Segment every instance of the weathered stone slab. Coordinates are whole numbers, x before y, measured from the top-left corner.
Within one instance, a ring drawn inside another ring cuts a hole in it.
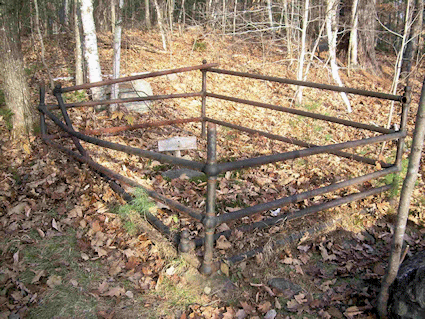
[[[170,170],[163,173],[162,174],[163,177],[166,177],[170,179],[174,179],[182,177],[184,175],[185,175],[190,179],[199,177],[205,174],[202,174],[204,173],[198,171],[192,170],[185,168],[181,168],[183,169]]]
[[[124,99],[127,98],[133,98],[144,97],[153,95],[153,92],[149,82],[142,79],[140,80],[136,80],[131,82],[132,87],[131,91],[125,90],[121,90],[120,94],[120,98]],[[123,105],[126,109],[130,111],[134,111],[139,113],[143,113],[147,112],[152,102],[150,101],[140,101],[136,102],[123,103]]]

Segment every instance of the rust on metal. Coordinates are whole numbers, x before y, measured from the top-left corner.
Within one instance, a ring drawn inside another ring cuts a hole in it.
[[[201,163],[189,160],[155,152],[132,147],[125,145],[114,143],[100,139],[77,132],[69,128],[60,121],[54,114],[47,110],[45,106],[40,105],[38,109],[45,114],[57,125],[63,130],[69,134],[73,136],[86,142],[106,148],[122,152],[129,154],[152,159],[173,164],[179,165],[193,169],[201,171],[205,170],[205,165]]]
[[[81,133],[88,135],[116,134],[121,132],[134,130],[139,129],[169,125],[176,124],[181,124],[193,122],[199,122],[203,119],[198,117],[199,118],[190,118],[184,119],[168,120],[160,121],[149,123],[142,123],[128,126],[114,127],[81,131]]]
[[[74,91],[107,85],[143,79],[148,78],[155,77],[177,73],[189,72],[190,71],[207,69],[218,66],[218,63],[211,63],[205,64],[195,66],[178,68],[174,69],[158,71],[142,74],[114,79],[107,80],[74,86],[62,88],[61,91],[62,93]]]
[[[207,96],[222,100],[234,102],[248,105],[266,108],[269,109],[303,116],[326,121],[340,124],[353,127],[386,134],[395,132],[395,131],[387,128],[370,125],[347,120],[325,115],[309,112],[291,108],[285,107],[259,102],[232,97],[208,92]]]
[[[407,135],[405,131],[400,131],[398,132],[389,134],[385,134],[363,139],[341,143],[322,146],[318,146],[305,149],[263,156],[231,162],[217,164],[215,168],[215,173],[218,174],[228,171],[252,167],[281,161],[290,160],[323,153],[329,153],[333,151],[367,145],[405,137]]]
[[[230,75],[241,77],[264,80],[272,82],[308,87],[320,89],[325,90],[329,90],[337,92],[342,92],[365,96],[378,98],[383,99],[396,101],[404,103],[406,102],[406,98],[403,96],[396,95],[378,92],[346,87],[310,82],[294,80],[290,79],[247,73],[213,68],[208,70],[209,72]]]
[[[165,95],[158,95],[139,97],[120,99],[105,100],[93,101],[81,102],[64,104],[65,108],[84,107],[91,107],[101,105],[120,104],[125,103],[145,101],[150,101],[171,99],[184,98],[199,97],[203,94],[196,92],[190,93],[171,94]],[[53,104],[45,105],[49,108],[47,109],[59,109],[59,105]]]
[[[261,131],[244,127],[230,123],[213,119],[206,117],[205,120],[216,124],[252,134],[257,134],[272,139],[308,148],[319,146],[314,144],[305,142],[294,138],[290,138]],[[354,154],[342,151],[332,151],[328,153],[347,158],[373,165],[377,165],[375,164],[378,163],[383,167],[389,167],[393,165],[382,161],[364,157]]]

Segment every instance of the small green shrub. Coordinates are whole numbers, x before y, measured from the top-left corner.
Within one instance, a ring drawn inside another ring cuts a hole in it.
[[[72,102],[76,103],[86,101],[87,97],[87,95],[85,91],[83,90],[77,90],[79,91],[74,91],[67,94],[63,96],[64,102],[67,103],[72,103]]]
[[[193,46],[193,50],[195,51],[202,52],[206,51],[207,46],[205,42],[199,41],[195,41]]]
[[[401,172],[389,174],[384,177],[384,184],[389,185],[393,186],[392,187],[390,191],[390,197],[393,198],[399,196],[401,189],[403,181],[407,173],[408,161],[408,159],[403,159],[402,162],[402,168]]]
[[[154,203],[150,199],[144,190],[140,188],[137,188],[133,190],[134,199],[129,203],[123,206],[118,209],[118,214],[121,218],[123,222],[124,227],[129,234],[133,235],[137,234],[139,228],[138,226],[138,222],[141,216],[143,217],[145,213],[149,212],[152,207],[154,207]]]
[[[5,96],[4,91],[0,89],[0,107],[5,105]]]

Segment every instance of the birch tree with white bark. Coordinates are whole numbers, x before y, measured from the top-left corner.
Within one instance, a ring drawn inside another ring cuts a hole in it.
[[[121,49],[122,27],[122,12],[124,4],[124,0],[119,0],[118,5],[118,10],[116,10],[116,21],[114,30],[115,30],[113,47],[114,51],[113,70],[113,78],[116,79],[120,77],[120,71]],[[111,95],[112,99],[118,99],[119,95],[119,84],[113,84],[111,88]],[[112,112],[117,110],[118,106],[117,104],[110,104],[110,111]]]
[[[80,28],[79,10],[79,6],[78,1],[74,1],[73,6],[73,18],[75,45],[75,84],[80,85],[84,83],[83,62],[83,55],[81,39]]]
[[[326,28],[328,41],[329,51],[331,70],[332,76],[334,80],[338,85],[338,86],[343,87],[343,84],[340,78],[338,71],[338,66],[336,60],[337,33],[338,32],[337,19],[337,12],[338,0],[327,0],[326,15]],[[351,106],[347,96],[345,92],[340,92],[341,96],[347,108],[347,112],[350,113],[352,112]]]
[[[97,41],[95,25],[93,15],[93,5],[92,0],[79,0],[81,5],[80,9],[81,13],[81,19],[83,28],[85,48],[85,57],[86,63],[88,70],[88,77],[90,83],[95,82],[102,81],[101,68],[99,60]],[[91,91],[93,100],[102,100],[104,97],[104,89],[101,87],[91,88]]]
[[[158,2],[158,0],[154,0],[154,4],[157,14],[157,20],[160,31],[161,36],[162,40],[162,43],[164,51],[168,50],[167,49],[166,31],[164,25],[163,17],[161,8]]]
[[[351,27],[349,43],[347,65],[348,63],[348,69],[353,66],[356,67],[358,64],[358,4],[359,0],[353,0],[352,6],[351,17]]]

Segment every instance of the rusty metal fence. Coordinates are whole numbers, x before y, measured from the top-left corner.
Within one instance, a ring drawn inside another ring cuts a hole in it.
[[[195,239],[196,246],[204,245],[204,255],[200,271],[209,275],[212,271],[214,241],[222,235],[229,236],[232,230],[216,233],[216,227],[222,223],[243,218],[261,212],[285,206],[351,186],[360,184],[401,170],[403,146],[406,135],[406,124],[410,101],[410,87],[405,87],[405,94],[401,96],[370,91],[287,79],[218,69],[216,64],[208,64],[204,61],[202,65],[148,73],[140,75],[62,88],[59,84],[53,92],[58,104],[52,105],[45,105],[45,89],[40,89],[40,102],[39,107],[42,138],[47,144],[60,150],[76,160],[87,165],[108,180],[113,190],[123,195],[124,199],[131,201],[132,197],[121,186],[142,187],[150,197],[198,221],[202,222],[205,228],[205,237]],[[216,185],[218,175],[225,172],[310,156],[324,153],[328,153],[378,167],[376,171],[365,175],[333,183],[329,185],[226,213],[216,211]],[[214,93],[207,90],[207,73],[212,73],[279,83],[354,94],[399,102],[401,106],[401,119],[399,129],[395,130],[286,107],[253,101]],[[223,100],[287,113],[340,124],[381,134],[372,137],[322,146],[312,144],[307,142],[233,124],[206,116],[207,98]],[[196,170],[204,173],[207,177],[206,207],[204,211],[193,209],[143,186],[136,182],[95,162],[81,145],[80,140],[105,148]],[[199,117],[163,121],[118,127],[81,131],[75,131],[67,111],[68,108],[115,104],[127,102],[162,100],[199,97],[202,103]],[[207,162],[200,162],[111,142],[95,137],[104,133],[117,133],[125,131],[189,122],[202,122],[202,136],[207,138]],[[65,104],[62,95],[63,93],[135,80],[191,71],[200,70],[202,74],[202,88],[200,92],[150,96],[134,98],[73,103]],[[217,134],[216,129],[217,125],[226,127],[303,147],[304,149],[227,162],[218,163],[216,154]],[[391,186],[385,185],[338,198],[293,212],[288,212],[255,223],[242,225],[238,229],[242,231],[265,228],[282,222],[292,220],[389,190]],[[383,162],[344,151],[346,149],[393,140],[397,140],[396,158],[394,163]],[[46,116],[58,126],[66,135],[70,136],[78,152],[68,148],[57,142],[54,135],[48,134],[46,124]],[[171,238],[171,231],[162,221],[148,212],[146,216],[148,221],[165,235]],[[262,249],[260,248],[243,254],[242,256],[251,256]],[[63,121],[53,113],[54,109],[59,109],[63,117]],[[171,239],[178,243],[181,236],[178,235]],[[230,259],[235,260],[241,259],[240,255]],[[185,251],[185,246],[179,245]]]

